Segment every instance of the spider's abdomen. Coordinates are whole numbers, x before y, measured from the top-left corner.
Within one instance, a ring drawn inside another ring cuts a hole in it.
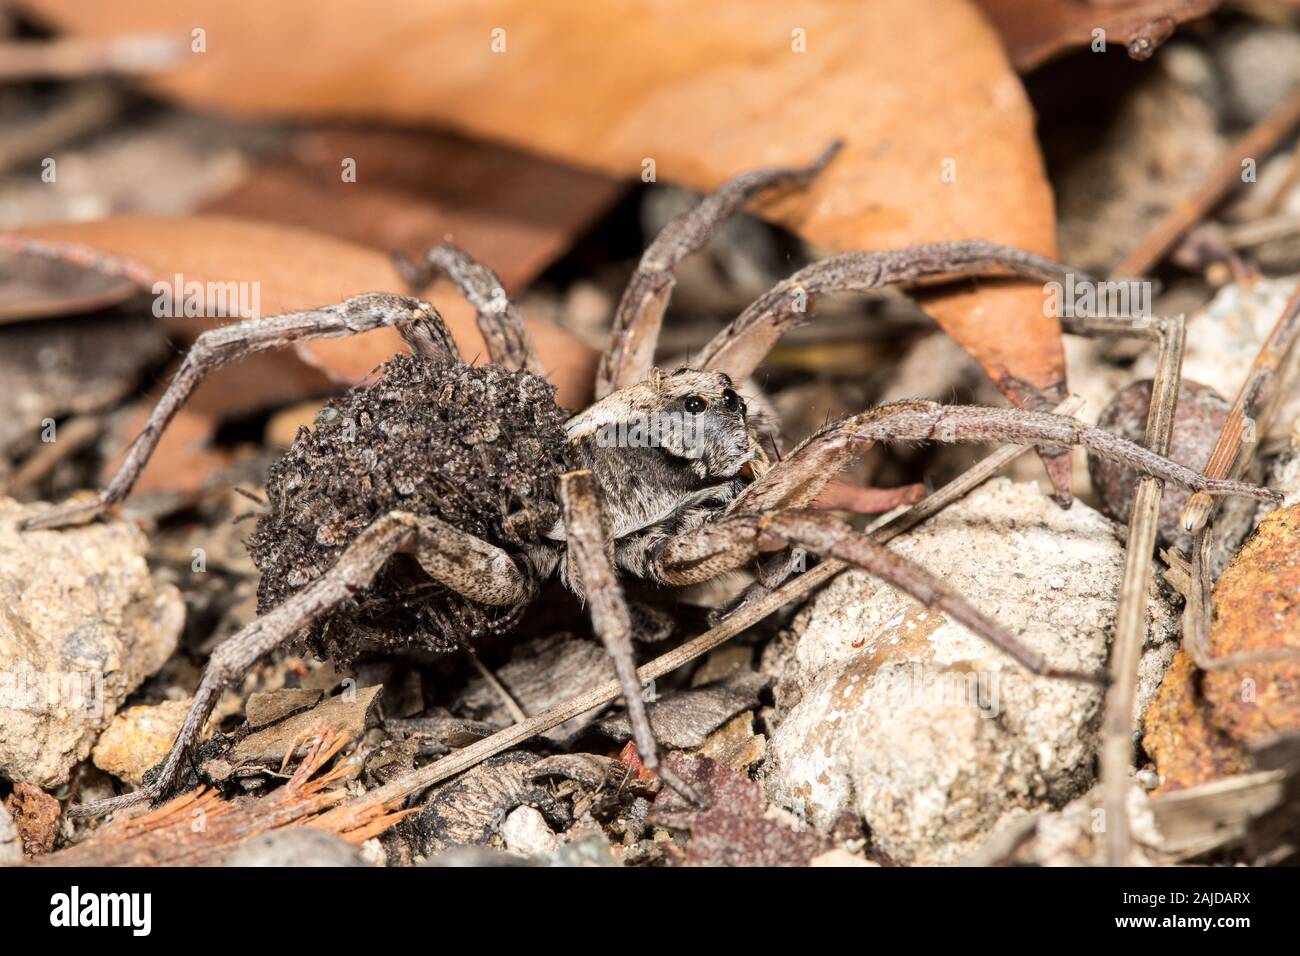
[[[554,401],[554,387],[534,375],[493,366],[437,365],[412,356],[397,356],[384,365],[376,379],[328,402],[311,430],[301,429],[292,446],[271,469],[266,488],[268,503],[248,544],[259,571],[258,610],[263,613],[330,568],[347,545],[376,518],[397,509],[438,518],[515,554],[535,541],[561,516],[556,491],[558,476],[568,468],[564,426],[567,415]],[[427,577],[412,558],[399,554],[389,560],[371,588],[306,629],[301,640],[318,656],[346,664],[365,651],[391,652],[407,646],[441,651],[513,625],[521,608],[487,608],[452,592]]]

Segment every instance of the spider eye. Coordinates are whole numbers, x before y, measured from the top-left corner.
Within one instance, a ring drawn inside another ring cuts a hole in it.
[[[729,410],[734,411],[738,409],[743,413],[745,410],[745,405],[736,392],[732,388],[727,388],[722,391],[722,396],[724,407]]]
[[[684,405],[687,412],[693,414],[698,414],[704,411],[707,407],[707,403],[702,397],[695,395],[686,397]]]

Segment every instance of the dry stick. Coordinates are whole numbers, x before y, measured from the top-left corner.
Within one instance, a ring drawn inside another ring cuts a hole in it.
[[[1207,478],[1223,478],[1243,472],[1249,456],[1239,455],[1244,444],[1257,445],[1263,436],[1259,423],[1269,418],[1280,396],[1279,377],[1286,369],[1300,333],[1300,286],[1284,307],[1268,338],[1253,361],[1249,375],[1239,391],[1232,408],[1203,471]],[[1190,496],[1181,516],[1183,531],[1196,534],[1205,524],[1215,506],[1210,497],[1198,491]]]
[[[1183,643],[1185,649],[1198,669],[1207,672],[1218,672],[1249,665],[1300,659],[1300,648],[1288,646],[1252,651],[1244,651],[1219,657],[1212,656],[1209,627],[1212,618],[1211,599],[1213,587],[1209,572],[1209,545],[1213,528],[1212,519],[1192,537],[1190,566],[1185,576],[1189,590],[1183,592],[1186,599],[1183,616]]]
[[[1145,275],[1188,230],[1203,218],[1240,181],[1242,158],[1258,159],[1272,151],[1300,122],[1300,90],[1297,90],[1230,147],[1215,165],[1195,192],[1174,206],[1112,272],[1113,276],[1126,277]]]
[[[0,492],[11,497],[28,489],[43,478],[62,461],[72,456],[90,444],[99,436],[103,423],[102,417],[97,415],[85,415],[72,418],[59,427],[57,440],[49,443],[44,443],[31,454],[24,463],[13,472],[6,481],[0,483]]]
[[[1130,830],[1126,802],[1129,773],[1133,764],[1134,748],[1131,731],[1141,653],[1146,634],[1146,607],[1164,480],[1150,475],[1138,476],[1125,553],[1125,565],[1116,617],[1115,636],[1110,664],[1111,684],[1106,696],[1100,761],[1107,863],[1112,866],[1125,865],[1130,847]],[[1146,446],[1152,451],[1163,456],[1168,454],[1178,397],[1185,340],[1185,319],[1181,316],[1158,320],[1156,326],[1160,344],[1146,431]]]
[[[1231,249],[1245,249],[1291,238],[1300,233],[1300,216],[1287,213],[1259,219],[1223,228],[1222,235],[1224,241]],[[1300,158],[1300,150],[1295,154]]]
[[[484,665],[476,652],[472,647],[466,646],[465,650],[474,667],[516,722],[527,720],[527,715],[518,702],[504,685],[491,670]]]
[[[1241,452],[1255,449],[1281,396],[1280,385],[1300,334],[1300,291],[1299,287],[1286,304],[1268,339],[1254,360],[1250,374],[1240,390],[1205,469],[1205,474],[1239,474],[1245,471],[1251,455]],[[1181,520],[1185,529],[1193,532],[1189,578],[1183,620],[1184,647],[1198,668],[1204,671],[1221,671],[1244,665],[1300,658],[1300,650],[1291,647],[1241,652],[1217,658],[1213,657],[1209,633],[1212,614],[1211,602],[1212,586],[1208,564],[1209,541],[1213,526],[1214,502],[1203,502],[1194,494],[1185,507]],[[1248,435],[1254,436],[1251,442],[1242,441]]]
[[[339,813],[362,812],[397,800],[454,776],[487,759],[594,708],[610,702],[622,693],[619,681],[612,680],[516,724],[359,797],[339,809]],[[716,627],[637,669],[642,682],[657,679],[720,645],[783,606],[812,592],[848,566],[829,559],[753,603],[739,609]],[[1027,446],[1009,446],[996,451],[921,502],[895,516],[882,518],[870,530],[874,539],[883,544],[924,521],[987,480],[1013,460],[1031,449]],[[1073,396],[1054,410],[1062,414],[1073,414],[1082,404],[1082,400]]]
[[[182,35],[157,33],[114,37],[107,39],[63,38],[47,41],[14,41],[0,42],[0,80],[66,78],[100,74],[132,74],[158,71],[174,65],[189,51],[190,43]]]
[[[104,126],[122,110],[125,100],[123,94],[116,86],[99,81],[91,81],[86,84],[74,87],[67,97],[32,119],[11,124],[0,139],[0,172],[50,156],[67,143]]]

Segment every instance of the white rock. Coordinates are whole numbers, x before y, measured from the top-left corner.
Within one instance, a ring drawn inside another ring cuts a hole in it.
[[[72,767],[86,756],[125,698],[162,665],[176,648],[186,608],[177,587],[154,579],[145,563],[146,539],[135,526],[117,521],[55,531],[17,532],[16,522],[49,506],[27,506],[0,497],[0,774],[48,789],[66,782]]]
[[[544,856],[554,852],[558,844],[558,837],[548,826],[542,814],[534,808],[526,805],[518,807],[507,815],[500,828],[500,834],[507,849],[511,852],[526,856]]]
[[[23,853],[20,839],[10,813],[4,805],[0,802],[0,866],[10,864],[22,863]]]
[[[852,867],[878,867],[879,864],[867,860],[861,856],[850,852],[841,847],[837,847],[809,860],[809,867],[831,867],[835,868]]]
[[[356,848],[336,834],[304,826],[291,826],[268,831],[246,839],[234,846],[222,859],[222,865],[230,867],[361,867],[370,865]]]
[[[1217,55],[1228,90],[1236,121],[1245,124],[1258,122],[1288,96],[1300,80],[1300,37],[1293,32],[1262,23],[1240,23],[1216,37]]]
[[[770,799],[827,828],[845,811],[860,813],[880,846],[900,862],[952,862],[981,843],[1005,813],[1056,807],[1086,790],[1092,779],[1101,696],[1095,687],[1029,676],[1018,665],[964,628],[855,570],[839,576],[798,615],[786,640],[773,642],[763,666],[777,675],[777,712],[763,777]],[[1123,551],[1107,519],[1081,503],[1063,512],[1034,484],[994,479],[890,546],[930,569],[1057,667],[1094,672],[1104,669],[1123,565]],[[1154,646],[1142,674],[1139,713],[1153,694],[1169,659],[1174,623],[1167,608],[1153,598],[1148,644]]]
[[[1102,810],[1102,796],[1099,785],[1058,811],[1044,814],[1038,823],[1033,838],[1014,853],[1014,862],[1042,866],[1082,866],[1101,865],[1104,861],[1102,839],[1105,832],[1105,816]],[[1158,848],[1162,842],[1148,798],[1139,786],[1131,783],[1126,789],[1127,810],[1132,841],[1128,866],[1150,865],[1149,852]]]
[[[1223,287],[1205,308],[1188,317],[1186,347],[1182,372],[1183,377],[1211,387],[1232,402],[1248,376],[1255,357],[1271,332],[1300,279],[1290,278],[1260,279],[1249,287],[1233,284]],[[1290,388],[1270,427],[1269,434],[1284,436],[1300,412],[1300,390]],[[1153,348],[1143,353],[1134,366],[1132,380],[1153,377],[1157,351]]]
[[[387,867],[387,855],[380,839],[376,837],[364,841],[357,850],[365,863],[371,866],[382,867]]]
[[[1288,508],[1300,503],[1300,417],[1292,422],[1289,447],[1280,454],[1270,467],[1265,484],[1270,488],[1280,492],[1285,496],[1283,503],[1260,502],[1256,509],[1254,523],[1256,527],[1270,513],[1281,508]]]

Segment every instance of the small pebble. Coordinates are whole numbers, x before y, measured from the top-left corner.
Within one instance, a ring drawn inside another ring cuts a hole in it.
[[[507,849],[511,852],[526,856],[544,856],[554,852],[559,842],[554,832],[550,829],[541,813],[531,806],[520,806],[511,812],[501,825],[500,833]]]
[[[224,865],[235,867],[361,867],[369,865],[357,849],[339,837],[327,832],[307,827],[292,827],[267,832],[241,842],[225,858]]]
[[[1184,379],[1181,383],[1168,457],[1199,472],[1207,461],[1231,407],[1230,403],[1209,387]],[[1140,444],[1144,442],[1153,381],[1146,379],[1133,383],[1118,391],[1099,417],[1097,426]],[[1137,474],[1133,469],[1089,453],[1089,469],[1093,483],[1107,513],[1125,523],[1131,518]],[[1178,524],[1181,512],[1191,494],[1185,489],[1167,484],[1162,498],[1158,528],[1158,540],[1163,546],[1187,544]]]

